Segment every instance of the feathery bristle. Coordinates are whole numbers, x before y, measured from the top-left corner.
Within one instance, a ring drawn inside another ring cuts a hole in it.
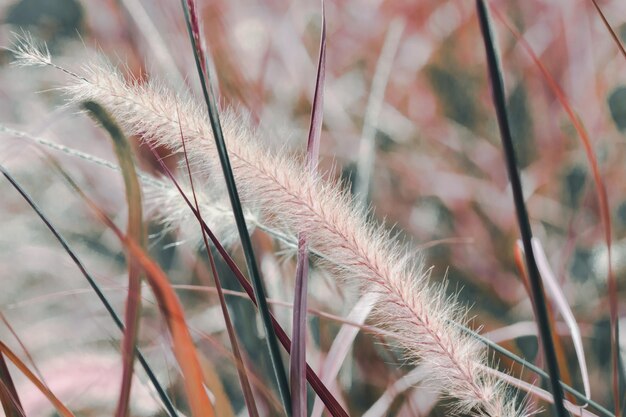
[[[21,33],[23,34],[13,33],[15,40],[12,48],[8,49],[13,53],[14,57],[13,64],[17,66],[48,66],[52,65],[52,61],[50,52],[46,44],[37,42],[30,33],[26,32]]]

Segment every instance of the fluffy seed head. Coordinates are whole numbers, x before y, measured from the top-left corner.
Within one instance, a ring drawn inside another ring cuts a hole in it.
[[[303,160],[265,150],[258,141],[258,134],[235,112],[227,109],[221,112],[222,125],[237,185],[244,204],[261,209],[262,223],[290,234],[305,232],[312,249],[322,254],[327,267],[346,282],[357,285],[361,291],[379,293],[374,310],[374,319],[389,329],[411,357],[428,365],[429,381],[454,400],[454,411],[493,417],[523,416],[525,411],[517,406],[501,382],[483,371],[486,353],[476,340],[461,331],[459,324],[465,320],[465,311],[454,298],[447,297],[444,286],[431,284],[428,274],[413,252],[409,251],[379,225],[372,224],[352,201],[348,194],[335,184],[326,182],[306,169]],[[221,190],[223,182],[211,129],[204,106],[179,94],[172,93],[152,82],[143,84],[127,82],[113,68],[97,65],[88,65],[66,90],[72,101],[95,100],[111,112],[128,134],[140,136],[146,143],[168,147],[174,154],[182,151],[180,132],[182,128],[193,170],[205,183],[205,190]]]

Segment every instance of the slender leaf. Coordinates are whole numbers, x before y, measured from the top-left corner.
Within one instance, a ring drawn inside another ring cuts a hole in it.
[[[290,395],[286,374],[271,321],[269,307],[266,302],[265,289],[254,253],[243,212],[220,123],[215,97],[210,83],[207,68],[207,55],[202,47],[200,25],[195,6],[195,0],[181,0],[184,11],[189,34],[207,109],[229,196],[246,261],[247,268],[252,281],[260,315],[264,326],[267,344],[273,369],[278,386],[279,394],[287,415],[291,416]]]
[[[298,239],[297,261],[294,297],[294,306],[292,318],[292,350],[290,358],[291,405],[292,409],[292,415],[296,417],[306,417],[307,413],[306,355],[307,304],[309,257],[306,234],[300,233]],[[323,119],[323,110],[326,52],[326,25],[324,0],[322,0],[322,24],[320,40],[320,46],[315,87],[307,145],[306,161],[311,175],[315,175],[318,163],[320,142]]]
[[[616,45],[625,59],[626,57],[626,50],[624,46],[620,40],[617,34],[611,26],[598,4],[596,0],[592,0],[594,6],[601,18],[605,26],[609,32]]]
[[[549,294],[559,309],[570,331],[576,354],[586,396],[591,397],[591,391],[589,378],[582,339],[579,326],[563,292],[550,266],[540,241],[536,238],[533,238],[532,243],[534,248],[541,277],[546,284]]]
[[[551,304],[546,302],[548,318],[551,326],[555,351],[561,373],[561,382],[570,385],[572,381],[568,365],[568,359],[565,353],[565,349],[561,339],[558,334],[556,327],[557,326],[554,312]],[[531,304],[534,308],[534,303],[531,285],[527,270],[524,266],[524,258],[525,254],[522,241],[518,240],[515,249],[515,261],[521,274],[526,291],[531,300]],[[539,257],[535,248],[536,261],[538,265],[538,269],[543,283],[545,283],[546,279],[543,273]],[[572,395],[566,394],[567,400],[573,400]],[[535,238],[531,239],[534,243]]]
[[[235,417],[235,415],[231,401],[225,389],[220,376],[213,363],[202,356],[199,356],[203,377],[206,386],[211,388],[211,392],[214,398],[215,410],[216,416],[223,417]]]
[[[31,372],[28,368],[10,348],[2,342],[0,340],[0,353],[4,355],[19,369],[21,373],[33,383],[37,388],[51,403],[55,408],[61,417],[75,417],[73,413],[40,381],[35,374]]]
[[[543,349],[550,376],[551,386],[556,410],[558,417],[566,417],[567,413],[563,404],[564,397],[563,390],[560,384],[560,374],[549,321],[542,282],[540,278],[531,243],[532,234],[524,199],[507,113],[502,73],[496,49],[487,8],[484,0],[477,0],[476,2],[481,30],[483,36],[494,104],[497,116],[509,179],[511,184],[518,221],[524,247],[527,268],[537,320],[540,332]]]
[[[114,151],[118,160],[124,181],[128,215],[127,235],[145,247],[145,235],[143,223],[141,192],[130,145],[125,135],[110,115],[96,102],[88,101],[82,103],[82,107],[108,132],[112,140]],[[140,322],[141,298],[141,276],[139,267],[129,256],[128,263],[128,294],[126,302],[125,319],[125,329],[122,341],[123,372],[119,398],[115,415],[119,417],[124,417],[128,416],[134,362],[135,356],[134,354]]]
[[[371,178],[374,166],[376,145],[375,140],[378,121],[384,101],[386,87],[390,76],[393,62],[398,49],[405,24],[404,20],[397,18],[392,21],[387,32],[383,46],[376,67],[366,108],[357,162],[357,174],[354,187],[356,200],[360,202],[363,207],[367,206],[369,198]]]
[[[0,352],[0,402],[6,417],[24,417],[25,415],[19,396],[8,368],[3,354]]]
[[[321,376],[325,384],[330,385],[337,376],[345,359],[346,358],[355,339],[359,332],[360,328],[351,324],[353,322],[362,325],[370,314],[378,297],[377,293],[365,293],[357,302],[347,316],[347,320],[351,322],[350,324],[347,323],[342,326],[334,339],[322,366]],[[311,416],[312,417],[321,417],[323,409],[320,402],[316,399]]]

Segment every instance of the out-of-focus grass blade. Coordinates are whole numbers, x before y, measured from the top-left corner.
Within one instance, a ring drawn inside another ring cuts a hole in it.
[[[2,312],[0,310],[0,320],[2,321],[13,336],[20,346],[20,347],[30,363],[38,377],[45,383],[45,380],[42,373],[38,368],[32,356],[27,348],[13,327]]]
[[[526,265],[531,286],[537,321],[540,331],[545,358],[549,371],[556,412],[559,417],[566,417],[567,413],[563,404],[564,397],[563,390],[560,384],[560,374],[551,331],[544,295],[543,287],[535,260],[531,241],[532,233],[527,213],[508,119],[502,74],[486,5],[484,0],[477,0],[476,3],[481,31],[483,35],[493,99],[498,121],[508,174],[513,194],[518,221],[526,256]]]
[[[626,50],[623,45],[618,36],[606,18],[604,14],[598,4],[596,0],[592,0],[593,3],[605,26],[611,35],[616,45],[620,51],[622,55],[626,58]]]
[[[291,404],[289,387],[283,362],[280,353],[274,330],[271,322],[269,306],[267,305],[264,286],[254,253],[251,241],[246,224],[236,185],[227,151],[219,118],[216,100],[211,87],[207,70],[206,59],[207,55],[202,47],[201,38],[200,24],[196,11],[194,0],[181,0],[198,72],[219,157],[226,184],[248,269],[254,288],[254,292],[257,299],[258,308],[264,327],[268,349],[280,396],[287,415],[291,415]]]
[[[245,277],[237,265],[207,225],[201,218],[198,212],[185,194],[169,169],[160,158],[159,160],[164,171],[178,190],[180,194],[197,219],[202,223],[202,227],[220,254],[239,282],[250,299],[258,309],[257,299],[252,286]],[[336,399],[307,363],[306,372],[307,379],[316,393],[322,400],[333,417],[348,417],[348,415]],[[283,329],[270,312],[271,324],[278,339],[288,354],[291,350],[291,341]]]
[[[26,417],[17,391],[3,355],[4,354],[0,353],[0,402],[6,417]]]
[[[354,193],[356,198],[365,208],[368,204],[372,171],[374,167],[376,145],[375,141],[378,118],[381,112],[386,89],[395,55],[397,51],[405,24],[403,19],[395,18],[390,25],[376,67],[365,113],[363,129],[359,146],[359,151],[357,165],[357,174],[354,187]]]
[[[307,413],[306,355],[307,303],[309,258],[306,234],[300,233],[298,240],[297,262],[294,295],[294,306],[292,318],[292,349],[290,359],[291,404],[293,417],[306,417]],[[315,87],[307,145],[306,161],[311,175],[315,175],[318,163],[321,133],[323,121],[323,110],[326,55],[326,24],[324,0],[322,0],[322,17],[320,45]]]
[[[4,355],[18,368],[20,372],[34,384],[38,389],[53,405],[61,417],[75,417],[73,413],[39,380],[35,374],[28,369],[28,368],[10,348],[2,342],[0,340],[0,353]]]
[[[389,415],[390,408],[397,397],[406,391],[418,385],[427,375],[427,365],[423,364],[416,367],[391,384],[369,409],[361,417],[383,417]]]
[[[556,328],[556,321],[552,306],[550,303],[546,303],[547,315],[552,331],[555,352],[557,359],[559,368],[561,372],[560,376],[562,384],[563,383],[572,385],[571,375],[569,371],[569,366],[568,359],[565,353],[565,348]],[[525,254],[522,240],[518,240],[515,246],[515,261],[520,272],[524,286],[534,308],[535,304],[530,281],[527,270],[524,266],[524,260]],[[568,400],[573,400],[573,396],[569,395]],[[545,281],[540,273],[541,281]],[[539,262],[536,258],[536,262],[539,263]]]
[[[323,114],[324,92],[326,65],[326,21],[324,0],[321,0],[322,10],[322,16],[320,40],[320,45],[318,62],[316,74],[316,81],[312,107],[311,116],[307,144],[307,154],[306,159],[309,169],[314,173],[318,164],[320,144],[321,133],[323,122]]]
[[[151,50],[153,56],[160,67],[162,75],[166,77],[173,87],[180,88],[185,87],[185,82],[180,70],[176,64],[176,62],[161,33],[143,4],[138,0],[117,0],[117,3],[121,5],[128,13],[138,31],[142,33],[143,37]]]
[[[187,326],[182,306],[166,275],[161,269],[145,252],[139,244],[121,231],[113,222],[77,185],[61,168],[57,167],[70,185],[92,210],[99,220],[112,230],[146,274],[147,281],[153,292],[167,324],[172,340],[174,354],[180,367],[191,412],[194,417],[210,417],[215,415],[213,406],[209,398],[203,382],[202,370],[193,341]]]
[[[214,398],[216,416],[223,417],[236,417],[230,400],[224,388],[220,376],[211,362],[202,356],[199,356],[200,363],[206,386],[211,388],[211,391]]]
[[[141,190],[135,167],[131,146],[123,132],[109,114],[96,102],[89,101],[82,103],[82,107],[108,132],[112,140],[115,154],[118,160],[124,181],[128,215],[127,235],[135,241],[145,247],[145,234],[143,224]],[[134,353],[140,321],[141,299],[141,271],[138,265],[128,256],[128,294],[126,302],[125,319],[125,329],[122,341],[122,351],[123,365],[122,380],[117,408],[115,413],[116,417],[124,417],[128,416],[134,361]]]
[[[550,266],[540,241],[536,238],[532,238],[532,243],[535,250],[535,254],[540,274],[547,287],[548,293],[558,307],[570,331],[576,354],[583,383],[585,395],[591,397],[589,378],[580,329],[572,311],[562,290]]]
[[[540,71],[547,84],[564,109],[573,126],[581,139],[592,174],[594,180],[601,220],[604,231],[605,243],[607,247],[607,270],[608,292],[611,326],[611,346],[613,369],[613,394],[616,410],[620,410],[619,363],[619,329],[617,317],[618,309],[618,286],[612,264],[612,232],[610,212],[606,187],[600,172],[596,157],[591,144],[591,140],[581,120],[577,115],[566,96],[554,78],[535,53],[530,45],[512,23],[503,15],[493,8],[494,14],[507,28],[524,48]]]
[[[210,249],[206,233],[202,227],[203,221],[194,185],[186,147],[184,135],[181,128],[180,135],[185,159],[185,163],[193,197],[195,208],[198,214],[203,240],[217,291],[220,305],[236,362],[236,366],[248,412],[250,417],[258,417],[258,412],[256,404],[240,349],[235,330],[232,323],[223,291],[220,278],[218,274],[214,259]],[[157,160],[161,161],[155,149],[151,148]]]
[[[41,210],[28,194],[6,170],[3,166],[0,165],[0,171],[20,194],[55,237],[79,269],[119,329],[124,333],[124,326],[121,320],[104,294],[96,282],[64,238],[51,223]],[[139,361],[158,394],[170,417],[177,417],[178,414],[167,394],[161,385],[141,352],[135,347],[137,356]]]
[[[345,359],[348,354],[353,343],[361,328],[350,325],[344,324],[337,334],[325,359],[322,367],[321,376],[325,384],[331,385],[338,374]],[[362,325],[369,315],[378,296],[376,293],[365,293],[357,302],[347,316],[347,320]],[[321,417],[323,411],[321,403],[316,398],[311,417]]]

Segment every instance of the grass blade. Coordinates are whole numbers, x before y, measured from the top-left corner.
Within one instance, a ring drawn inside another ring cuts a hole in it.
[[[380,56],[377,63],[365,113],[363,130],[359,147],[359,154],[357,164],[357,175],[354,187],[355,198],[366,208],[369,198],[371,177],[374,166],[376,145],[375,141],[378,118],[382,109],[387,85],[396,53],[398,49],[405,24],[404,20],[397,18],[392,21],[386,35]]]
[[[8,368],[3,354],[0,352],[0,402],[6,417],[26,417],[19,396]]]
[[[598,4],[596,0],[592,0],[593,3],[605,26],[611,35],[616,45],[620,51],[622,55],[626,58],[626,50],[620,40],[618,36],[606,18],[604,14]]]
[[[89,101],[82,104],[83,108],[108,132],[112,140],[115,154],[118,160],[124,181],[128,215],[127,235],[145,247],[145,234],[143,223],[141,191],[132,155],[130,144],[118,125],[98,103]],[[140,321],[141,299],[141,276],[139,267],[129,256],[128,263],[128,294],[126,302],[125,321],[125,329],[122,341],[122,354],[123,362],[122,381],[115,417],[126,417],[129,411],[130,395],[135,355],[134,355]]]
[[[42,382],[46,383],[45,379],[42,373],[35,363],[34,359],[22,340],[13,327],[9,322],[2,312],[0,310],[0,319],[4,324],[13,336],[17,342],[33,368],[38,377],[42,380]]]
[[[292,318],[292,350],[290,358],[290,377],[292,396],[291,401],[292,415],[296,417],[306,417],[307,413],[306,355],[307,303],[309,258],[306,234],[300,233],[298,239],[297,262],[293,313]],[[315,87],[307,145],[306,159],[309,170],[314,173],[318,165],[320,141],[323,121],[323,111],[326,53],[326,24],[324,0],[322,0],[322,24],[320,40],[320,45]]]
[[[563,383],[572,385],[572,381],[568,365],[568,361],[563,343],[557,332],[555,314],[552,305],[546,301],[547,314],[549,322],[554,330],[553,337],[554,347],[558,365],[561,372],[560,376],[562,384]],[[534,308],[534,303],[532,290],[530,280],[525,266],[524,258],[525,254],[522,241],[518,239],[515,249],[516,263],[522,277],[524,286]],[[549,278],[544,273],[541,255],[535,244],[536,239],[533,236],[532,240],[535,258],[538,266],[539,273],[542,283],[546,283]],[[552,296],[550,285],[548,281],[548,294]],[[566,400],[573,400],[573,397],[566,394]]]
[[[330,385],[337,376],[343,364],[351,349],[353,343],[361,328],[347,324],[343,324],[334,339],[322,366],[321,376],[326,384]],[[373,293],[367,293],[362,296],[353,307],[346,319],[351,322],[362,326],[373,308],[379,294]],[[311,416],[314,417],[322,417],[322,406],[316,398]]]
[[[53,405],[61,417],[75,417],[73,413],[39,380],[35,374],[28,369],[28,368],[10,348],[2,342],[0,340],[0,354],[4,355],[19,369],[21,373],[33,383],[38,389]]]
[[[57,166],[60,172],[72,187],[92,210],[99,220],[113,231],[118,238],[145,272],[147,280],[157,300],[162,313],[166,321],[172,340],[174,354],[181,369],[185,389],[193,417],[214,417],[214,409],[205,389],[202,370],[192,338],[186,323],[184,312],[181,304],[170,284],[168,278],[162,270],[145,252],[138,243],[122,232],[113,222],[77,185],[61,168]]]
[[[563,390],[560,384],[560,374],[551,331],[544,294],[543,286],[540,278],[531,243],[532,233],[524,200],[510,128],[508,120],[502,73],[497,55],[488,12],[484,0],[477,0],[476,2],[481,31],[483,36],[486,53],[492,93],[498,121],[508,174],[512,189],[518,221],[525,253],[526,264],[533,297],[534,305],[546,362],[549,370],[552,391],[556,412],[559,417],[566,417],[567,413],[563,404],[564,397]]]
[[[264,286],[254,253],[244,216],[226,147],[220,122],[215,98],[208,80],[209,76],[206,63],[206,55],[201,45],[201,36],[199,20],[196,12],[194,0],[181,0],[184,11],[189,34],[198,72],[219,157],[236,223],[245,257],[247,268],[253,284],[259,311],[266,335],[266,340],[281,400],[287,415],[291,416],[290,393],[284,365],[281,358],[275,333],[272,326],[269,308],[266,299]]]
[[[0,165],[0,171],[20,194],[55,237],[79,269],[119,329],[124,333],[124,325],[108,300],[94,279],[77,256],[63,236],[55,228],[37,205],[28,194],[6,170],[3,166]],[[166,409],[170,417],[177,417],[178,415],[171,401],[150,367],[142,353],[135,347],[137,357],[139,361],[158,394]]]
[[[368,410],[364,413],[362,417],[383,417],[389,414],[391,406],[397,397],[406,391],[419,385],[419,383],[423,381],[426,376],[426,366],[423,364],[416,367],[388,386],[385,391]]]
[[[540,241],[534,237],[532,241],[535,252],[541,277],[547,285],[548,292],[551,296],[558,307],[570,331],[576,354],[586,396],[590,398],[591,392],[589,378],[582,339],[579,326],[563,292],[550,266]]]
[[[577,115],[563,92],[554,78],[543,64],[530,45],[519,32],[514,25],[494,8],[494,14],[503,23],[519,42],[529,55],[541,73],[553,93],[564,109],[574,128],[581,139],[592,174],[596,188],[596,196],[600,212],[601,223],[604,230],[605,244],[607,248],[607,270],[608,292],[611,326],[611,352],[613,367],[613,394],[616,410],[620,410],[619,405],[620,401],[619,376],[619,328],[617,319],[618,309],[618,284],[613,270],[612,259],[612,230],[607,191],[591,144],[591,140],[581,120]],[[616,411],[619,415],[622,411]]]
[[[187,172],[189,179],[195,207],[198,214],[202,236],[217,291],[221,309],[236,362],[236,366],[248,412],[251,417],[257,417],[259,416],[256,404],[240,349],[236,334],[230,316],[222,287],[213,256],[210,249],[206,233],[202,227],[203,222],[197,197],[194,185],[183,132],[181,126],[181,139]],[[158,154],[154,148],[151,148],[157,160],[160,160]]]

